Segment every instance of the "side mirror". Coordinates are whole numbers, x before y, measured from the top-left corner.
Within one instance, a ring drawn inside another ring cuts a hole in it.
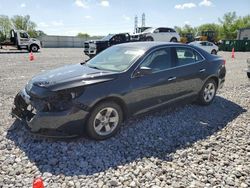
[[[152,74],[152,69],[148,67],[141,67],[135,72],[134,77],[140,77],[146,75]]]

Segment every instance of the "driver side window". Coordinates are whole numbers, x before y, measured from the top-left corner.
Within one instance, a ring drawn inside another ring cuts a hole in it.
[[[169,68],[171,68],[171,52],[170,48],[166,48],[158,50],[157,50],[151,53],[144,61],[140,66],[141,67],[146,67],[151,68],[153,73],[168,69]]]
[[[28,38],[28,37],[27,33],[20,32],[20,37],[23,38]]]

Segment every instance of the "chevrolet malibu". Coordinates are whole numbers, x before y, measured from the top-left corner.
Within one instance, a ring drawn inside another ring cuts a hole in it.
[[[159,107],[171,103],[188,98],[195,100],[202,105],[209,105],[215,97],[217,90],[222,87],[225,80],[225,61],[218,56],[212,55],[197,47],[183,44],[173,43],[149,42],[136,42],[117,45],[109,48],[85,63],[70,65],[46,72],[33,77],[21,91],[16,96],[14,100],[14,106],[12,109],[12,115],[25,122],[26,127],[32,132],[39,133],[48,131],[69,133],[74,132],[86,132],[90,138],[98,140],[106,139],[116,134],[120,128],[123,121],[130,116],[139,114]]]

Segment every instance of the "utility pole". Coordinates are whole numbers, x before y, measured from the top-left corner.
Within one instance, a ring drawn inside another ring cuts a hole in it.
[[[138,18],[136,14],[134,22],[134,32],[137,33],[138,23]]]
[[[142,23],[141,27],[145,27],[145,13],[143,13],[142,16]]]

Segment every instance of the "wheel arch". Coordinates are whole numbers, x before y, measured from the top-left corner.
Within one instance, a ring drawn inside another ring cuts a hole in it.
[[[101,103],[106,102],[113,102],[120,106],[122,110],[123,114],[123,119],[125,120],[127,119],[129,115],[129,111],[127,106],[125,102],[120,97],[116,96],[110,96],[103,98],[95,102],[93,106],[90,109],[90,114],[91,112],[95,107]]]
[[[219,85],[219,78],[217,76],[213,75],[209,77],[205,80],[204,84],[205,83],[209,80],[211,79],[215,81],[216,83],[217,89]]]
[[[176,36],[172,36],[170,40],[171,42],[174,38],[178,43],[178,40]]]

